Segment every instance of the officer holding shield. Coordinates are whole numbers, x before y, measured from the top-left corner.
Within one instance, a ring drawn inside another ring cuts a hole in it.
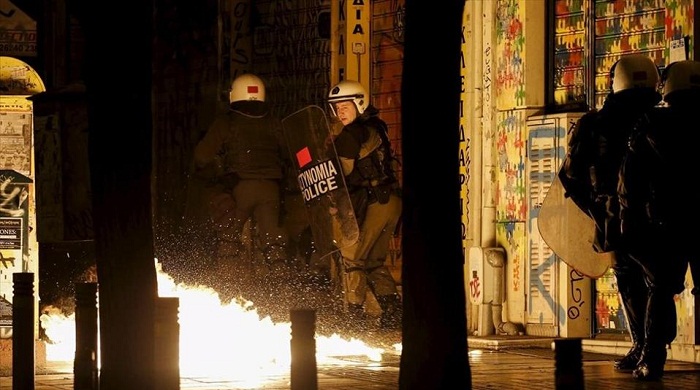
[[[399,328],[401,323],[401,301],[394,278],[385,263],[388,254],[390,241],[398,226],[402,208],[399,183],[395,171],[396,167],[388,137],[386,123],[379,118],[377,109],[369,104],[369,95],[358,81],[344,80],[332,87],[329,93],[329,103],[331,112],[343,125],[334,142],[360,230],[359,240],[353,245],[341,249],[343,266],[344,290],[348,313],[355,326],[364,322],[364,306],[368,289],[374,294],[381,308],[380,324],[381,328]]]
[[[683,131],[695,120],[700,102],[700,61],[684,60],[667,65],[662,75],[663,97],[668,106],[656,108],[643,117],[635,128],[628,153],[622,163],[618,191],[621,209],[622,236],[630,253],[642,271],[646,289],[639,294],[647,309],[643,321],[643,335],[636,342],[641,345],[633,367],[633,377],[642,380],[657,380],[663,376],[668,346],[676,337],[677,316],[674,296],[685,290],[685,276],[690,262],[695,294],[700,283],[700,258],[689,246],[697,239],[695,225],[700,216],[692,194],[696,191],[694,181],[670,172],[686,172],[697,163],[695,155],[700,136],[697,131]]]
[[[661,94],[657,91],[659,72],[653,60],[644,54],[629,54],[621,57],[610,69],[610,91],[601,109],[589,111],[578,120],[570,135],[567,156],[558,175],[567,194],[594,221],[595,229],[593,248],[596,252],[613,252],[615,257],[613,269],[632,341],[632,348],[621,358],[614,362],[615,370],[632,371],[637,368],[646,340],[645,323],[648,313],[648,292],[643,270],[631,255],[621,236],[620,209],[617,190],[620,167],[627,151],[627,146],[636,122],[661,101]]]

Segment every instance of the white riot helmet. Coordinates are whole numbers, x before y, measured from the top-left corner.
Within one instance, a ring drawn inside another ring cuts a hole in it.
[[[612,93],[618,93],[626,90],[644,88],[656,90],[659,80],[659,74],[658,69],[650,57],[640,54],[629,54],[621,57],[611,68],[612,88]]]
[[[250,73],[246,73],[236,77],[233,81],[229,95],[229,103],[232,103],[240,101],[254,101],[265,102],[265,86],[262,80],[258,77]]]
[[[668,99],[669,95],[672,95],[676,92],[687,90],[696,89],[700,90],[700,62],[689,60],[685,60],[669,64],[664,71],[663,76],[664,81],[663,86],[663,95],[664,99]]]
[[[332,113],[337,116],[333,104],[342,101],[352,101],[356,107],[359,115],[360,115],[365,111],[369,104],[369,98],[363,86],[359,82],[350,80],[343,80],[331,88],[328,97],[329,105]]]

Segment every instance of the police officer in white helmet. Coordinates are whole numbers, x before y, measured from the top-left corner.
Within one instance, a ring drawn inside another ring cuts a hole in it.
[[[280,183],[283,174],[282,155],[287,152],[282,140],[280,121],[269,112],[269,106],[266,102],[265,85],[260,77],[246,72],[233,80],[229,96],[229,110],[216,118],[194,150],[195,167],[199,173],[207,173],[221,190],[218,199],[230,197],[211,206],[214,225],[217,234],[217,259],[222,271],[236,275],[221,275],[222,278],[230,277],[236,284],[249,275],[242,275],[252,270],[243,268],[245,249],[242,241],[244,226],[250,220],[255,251],[252,259],[258,272],[274,271],[286,267],[285,234],[280,225]]]
[[[351,322],[355,325],[364,324],[364,306],[368,289],[375,295],[382,311],[379,322],[382,328],[399,328],[401,323],[401,301],[394,278],[385,263],[389,250],[390,241],[397,228],[401,213],[402,203],[396,169],[386,123],[378,115],[378,110],[370,104],[368,93],[358,81],[345,80],[331,87],[328,98],[331,113],[344,125],[333,141],[341,164],[360,229],[360,237],[356,244],[341,250],[343,265],[345,297]]]
[[[569,135],[568,153],[559,175],[566,193],[595,223],[595,233],[593,249],[598,252],[613,252],[615,260],[612,267],[616,280],[633,346],[624,357],[615,361],[614,366],[617,370],[628,371],[636,369],[645,343],[645,323],[647,316],[647,289],[642,268],[631,256],[622,241],[617,190],[620,165],[627,151],[628,142],[637,121],[661,101],[661,96],[658,92],[659,73],[655,63],[647,56],[640,53],[621,56],[610,69],[610,91],[601,109],[589,111],[580,118]]]
[[[666,67],[662,75],[663,95],[667,107],[657,107],[642,117],[634,131],[629,150],[622,164],[618,190],[621,208],[622,236],[629,254],[639,263],[647,288],[644,293],[647,311],[644,320],[644,334],[639,337],[642,346],[633,371],[633,377],[642,380],[657,380],[663,376],[668,347],[676,336],[677,316],[674,297],[685,289],[684,283],[689,261],[694,282],[694,293],[700,288],[700,259],[692,245],[697,239],[695,225],[700,218],[694,195],[696,191],[694,181],[681,175],[697,164],[696,151],[700,136],[697,131],[683,131],[691,123],[697,121],[697,113],[700,108],[700,62],[687,60],[673,63]]]

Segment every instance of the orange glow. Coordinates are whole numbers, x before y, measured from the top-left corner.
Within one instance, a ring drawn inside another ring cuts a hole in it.
[[[182,376],[193,377],[206,377],[251,382],[251,386],[258,385],[257,378],[289,373],[290,355],[291,324],[287,322],[275,323],[268,317],[261,317],[250,301],[233,300],[229,302],[222,302],[217,292],[208,286],[193,286],[175,282],[173,278],[163,272],[160,264],[156,261],[159,297],[179,297],[180,353],[180,371]],[[46,345],[47,361],[73,361],[75,352],[75,331],[74,314],[67,316],[55,309],[50,308],[40,317],[41,325],[50,341]],[[363,341],[334,334],[329,337],[316,336],[317,363],[350,364],[336,358],[346,356],[365,356],[368,360],[381,362],[384,350],[370,347]],[[396,344],[395,349],[400,350],[401,346]]]

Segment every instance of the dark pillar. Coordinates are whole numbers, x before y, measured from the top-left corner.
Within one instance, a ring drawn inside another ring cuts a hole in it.
[[[76,305],[75,319],[76,333],[76,346],[74,364],[74,390],[94,390],[98,389],[98,361],[97,357],[98,349],[98,324],[97,301],[97,283],[84,282],[75,284],[76,295],[75,299]]]
[[[291,339],[290,343],[291,349],[291,390],[317,390],[317,385],[316,344],[315,343],[315,325],[316,315],[315,310],[309,309],[296,309],[291,311],[290,315],[291,319]]]
[[[555,353],[555,390],[584,390],[584,378],[582,364],[582,350],[581,339],[577,338],[564,338],[553,341],[553,346]]]
[[[35,360],[34,319],[35,313],[34,282],[34,273],[13,273],[12,332],[12,355],[13,359],[12,364],[12,381],[14,390],[34,390]]]
[[[175,297],[160,297],[156,299],[154,324],[155,322],[155,364],[156,374],[155,376],[156,388],[160,390],[180,390],[179,349],[179,343],[180,331],[178,319],[179,307],[179,298]]]

